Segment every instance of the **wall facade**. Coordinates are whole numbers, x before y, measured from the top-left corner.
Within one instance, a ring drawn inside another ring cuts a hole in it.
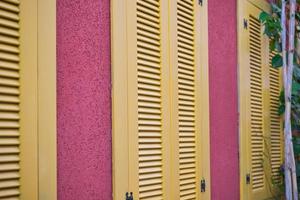
[[[57,107],[58,115],[57,119],[58,125],[58,200],[95,200],[103,199],[107,200],[111,199],[112,190],[111,183],[111,161],[111,103],[110,56],[110,4],[109,0],[97,0],[93,1],[77,0],[57,0]]]
[[[105,200],[112,199],[112,185],[111,98],[110,33],[110,0],[97,0],[93,1],[75,0],[57,0],[57,109],[58,115],[57,119],[58,127],[58,200],[65,200]],[[212,200],[239,200],[238,133],[237,69],[237,31],[236,0],[230,0],[223,2],[216,0],[209,0],[209,31],[210,107],[211,163]]]
[[[239,200],[239,165],[238,154],[239,150],[238,139],[238,110],[237,65],[237,0],[222,1],[214,0],[209,0],[208,5],[209,52],[209,82],[210,86],[209,90],[210,94],[210,124],[211,174],[212,200]]]

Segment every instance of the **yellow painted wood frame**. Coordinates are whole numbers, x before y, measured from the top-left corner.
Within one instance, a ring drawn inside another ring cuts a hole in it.
[[[249,64],[250,56],[249,37],[250,39],[249,26],[249,16],[252,15],[257,18],[262,10],[269,12],[271,7],[265,2],[258,0],[238,0],[238,61],[239,69],[238,67],[239,81],[239,121],[240,161],[240,200],[264,199],[270,197],[274,191],[266,187],[265,192],[261,193],[257,192],[255,195],[252,191],[251,193],[252,183],[251,179],[250,184],[246,185],[246,176],[251,170],[251,150],[249,146],[250,138],[250,92],[248,88],[250,88],[250,68]],[[270,124],[270,112],[268,109],[270,106],[270,68],[269,61],[270,55],[268,43],[266,36],[261,35],[262,41],[261,63],[262,65],[262,83],[263,115],[263,132],[266,134],[265,137],[271,137]],[[266,164],[265,175],[266,179],[271,179],[271,166]],[[271,146],[271,142],[269,141],[264,145]],[[245,28],[245,23],[248,23],[247,28]],[[279,76],[281,81],[281,70]],[[280,81],[280,87],[282,84]],[[280,141],[280,142],[282,146],[282,141]]]
[[[111,4],[112,52],[112,112],[113,118],[112,122],[113,134],[113,195],[114,199],[123,199],[126,192],[139,193],[138,180],[137,174],[132,174],[130,168],[134,168],[138,172],[137,154],[132,152],[137,152],[137,137],[128,132],[137,130],[137,125],[129,121],[136,121],[138,113],[129,111],[127,107],[136,108],[137,90],[136,86],[137,80],[136,69],[127,66],[136,66],[136,48],[134,44],[136,43],[136,0],[113,0]],[[196,42],[202,45],[196,51],[200,54],[195,61],[197,66],[196,83],[196,95],[201,97],[197,103],[196,112],[198,116],[196,120],[201,124],[197,129],[197,141],[201,144],[199,149],[200,155],[197,155],[197,159],[202,159],[199,166],[200,172],[198,177],[206,179],[206,192],[197,194],[200,199],[210,200],[210,160],[209,137],[209,111],[208,88],[208,52],[207,9],[207,4],[206,0],[201,8],[198,4],[195,14],[195,18],[199,20],[200,26],[195,26]],[[162,75],[161,80],[163,87],[161,92],[163,96],[174,96],[170,81],[171,71],[169,67],[173,54],[172,42],[175,36],[171,34],[172,30],[177,27],[169,21],[169,15],[175,16],[169,13],[174,12],[174,3],[171,1],[160,1],[161,47],[161,56],[165,58],[161,60]],[[170,114],[175,112],[173,104],[170,107],[170,100],[163,97],[161,105],[164,110],[162,114],[162,125],[164,130],[169,130],[164,132],[164,138],[170,138],[170,140],[163,139],[163,155],[171,155],[170,149],[177,145],[176,138],[172,137],[170,133],[174,128],[171,124]],[[178,174],[172,170],[170,164],[163,166],[164,173],[163,182],[164,191],[163,195],[164,199],[177,199],[179,190],[178,185],[178,179],[171,173]],[[169,156],[163,156],[164,162],[178,164],[174,158]],[[199,183],[196,188],[200,191]],[[129,160],[135,161],[129,164]]]
[[[35,200],[39,199],[46,200],[55,200],[57,197],[57,175],[56,171],[57,167],[56,144],[56,2],[44,0],[28,0],[20,2],[20,86],[20,109],[20,130],[21,134],[20,141],[21,171],[20,169],[21,177],[20,198],[23,200]]]

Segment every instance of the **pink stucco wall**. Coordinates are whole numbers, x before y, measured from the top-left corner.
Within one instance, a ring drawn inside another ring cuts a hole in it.
[[[210,113],[211,165],[212,200],[239,200],[239,175],[238,146],[238,120],[237,75],[237,0],[231,0],[221,1],[219,0],[208,0],[209,11],[208,15],[209,29],[209,56],[210,100]]]
[[[112,190],[111,183],[111,104],[110,92],[111,88],[110,73],[110,7],[109,0],[95,0],[91,1],[81,0],[57,0],[57,68],[58,134],[58,200],[107,200],[111,199]]]

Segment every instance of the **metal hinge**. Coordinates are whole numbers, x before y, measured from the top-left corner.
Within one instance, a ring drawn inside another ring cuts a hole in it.
[[[202,6],[203,6],[203,0],[198,0],[199,5]]]
[[[126,196],[125,200],[133,200],[133,193],[132,192],[128,193],[130,192],[126,192],[126,194],[125,198]]]
[[[249,173],[247,174],[246,175],[246,184],[250,184],[250,181],[251,177]]]
[[[205,192],[206,186],[206,184],[205,179],[202,179],[201,182],[200,186],[201,184],[201,192]]]
[[[244,19],[243,22],[244,29],[248,29],[248,20],[246,19]]]

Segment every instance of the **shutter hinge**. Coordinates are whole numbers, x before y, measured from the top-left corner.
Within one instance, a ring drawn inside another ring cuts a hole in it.
[[[204,177],[201,181],[201,192],[205,192],[206,188],[206,183]]]
[[[244,19],[243,22],[244,29],[248,29],[248,20],[246,19]]]
[[[125,200],[134,200],[133,197],[133,193],[132,192],[128,193],[130,192],[126,192],[126,196]]]
[[[251,180],[250,175],[249,173],[247,174],[246,175],[246,184],[250,184],[250,178]]]
[[[198,0],[199,5],[202,6],[203,6],[203,0]]]

